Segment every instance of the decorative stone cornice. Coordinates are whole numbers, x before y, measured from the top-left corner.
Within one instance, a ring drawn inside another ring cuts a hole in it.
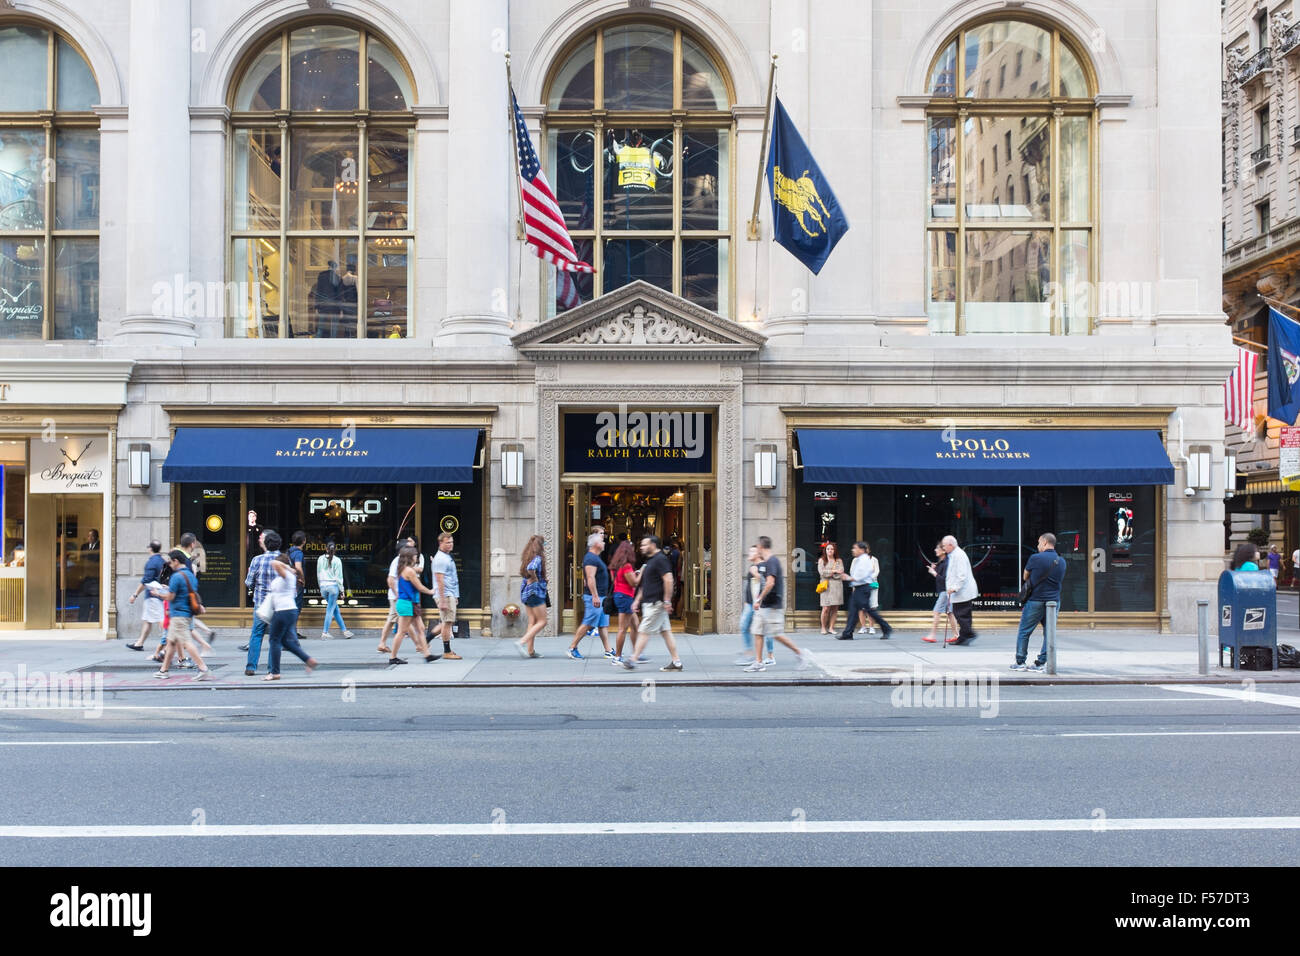
[[[522,354],[537,360],[618,361],[670,360],[735,361],[756,358],[766,342],[767,337],[643,281],[639,280],[513,336],[512,341]]]

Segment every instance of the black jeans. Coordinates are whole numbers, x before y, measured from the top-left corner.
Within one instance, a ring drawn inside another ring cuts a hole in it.
[[[876,609],[870,607],[870,596],[873,589],[868,585],[853,587],[848,609],[848,619],[845,627],[840,637],[851,638],[857,625],[858,615],[861,610],[881,628],[883,634],[888,635],[894,630],[880,615]]]
[[[958,638],[969,638],[974,636],[972,622],[973,600],[962,602],[953,602],[952,607],[952,612],[958,626]]]

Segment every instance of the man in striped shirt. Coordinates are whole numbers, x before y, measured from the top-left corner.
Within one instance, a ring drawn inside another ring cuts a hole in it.
[[[265,530],[259,537],[259,543],[264,552],[253,559],[246,577],[245,586],[254,590],[253,609],[259,608],[278,572],[271,565],[280,552],[281,538],[274,530]],[[255,612],[249,642],[245,676],[253,676],[256,670],[267,625]]]

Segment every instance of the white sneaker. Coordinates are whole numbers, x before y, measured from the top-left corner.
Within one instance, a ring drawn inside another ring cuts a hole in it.
[[[867,634],[868,632],[866,627],[860,627],[857,629],[857,633],[862,634]]]
[[[866,633],[869,635],[876,635],[876,628],[873,626],[868,628]]]
[[[345,639],[350,639],[354,637],[354,633],[349,630],[344,629],[343,635]]]
[[[797,655],[796,671],[802,671],[807,669],[811,666],[811,662],[808,658],[806,651]]]
[[[774,656],[769,655],[763,659],[762,663],[766,666],[771,666],[775,665],[775,661]]]
[[[329,640],[330,636],[328,631],[324,631],[321,635],[321,640]]]
[[[748,666],[743,669],[747,672],[760,672],[765,671],[766,665],[756,660],[752,660]]]

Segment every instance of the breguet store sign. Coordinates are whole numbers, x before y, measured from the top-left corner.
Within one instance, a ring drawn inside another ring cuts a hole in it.
[[[63,436],[52,442],[33,440],[31,446],[30,494],[81,493],[85,494],[108,493],[111,463],[107,436]]]

